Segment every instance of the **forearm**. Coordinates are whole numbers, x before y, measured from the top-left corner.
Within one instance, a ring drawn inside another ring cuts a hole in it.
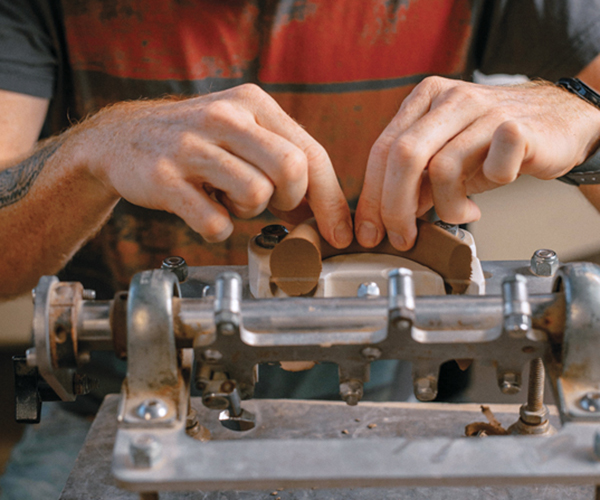
[[[85,150],[94,145],[85,145],[76,128],[39,144],[32,155],[3,168],[0,173],[0,247],[3,257],[0,261],[0,298],[4,299],[24,292],[34,287],[41,275],[55,273],[62,268],[74,253],[99,229],[110,214],[118,198],[103,186],[99,180],[91,175],[87,167]]]

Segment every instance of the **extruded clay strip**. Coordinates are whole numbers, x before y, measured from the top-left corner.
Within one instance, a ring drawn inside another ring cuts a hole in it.
[[[469,286],[471,270],[471,249],[467,244],[438,226],[421,220],[417,220],[418,234],[415,244],[411,250],[403,252],[396,250],[386,238],[375,248],[367,248],[360,246],[356,240],[347,248],[339,249],[332,246],[321,237],[315,221],[312,219],[299,225],[290,232],[288,236],[273,249],[270,259],[271,282],[279,287],[289,296],[298,296],[310,294],[317,286],[322,268],[322,260],[338,255],[357,253],[373,253],[394,255],[406,258],[426,266],[438,273],[451,288],[454,294],[464,293]]]

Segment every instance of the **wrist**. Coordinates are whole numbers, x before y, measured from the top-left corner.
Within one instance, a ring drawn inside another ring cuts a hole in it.
[[[578,104],[584,104],[583,110],[586,114],[581,118],[589,120],[584,126],[588,133],[589,138],[583,149],[580,159],[576,162],[576,166],[558,179],[571,185],[600,184],[600,96],[597,92],[580,80],[576,78],[560,78],[556,85],[560,88],[579,99]]]
[[[66,131],[63,135],[67,136],[63,146],[65,155],[69,158],[75,171],[89,182],[94,184],[94,193],[110,202],[117,202],[120,196],[110,180],[108,168],[109,163],[107,148],[103,147],[106,142],[103,138],[102,129],[98,127],[94,116]]]

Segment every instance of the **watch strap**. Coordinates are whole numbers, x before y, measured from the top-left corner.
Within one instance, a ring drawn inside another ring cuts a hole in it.
[[[587,159],[584,163],[576,167],[566,174],[556,179],[560,181],[574,186],[600,184],[600,150],[597,150],[594,154]]]
[[[574,168],[566,174],[557,179],[568,184],[577,186],[584,185],[600,184],[600,149],[593,154],[583,163]],[[600,110],[600,94],[599,94],[580,80],[576,78],[562,78],[557,81],[557,85],[574,94]]]

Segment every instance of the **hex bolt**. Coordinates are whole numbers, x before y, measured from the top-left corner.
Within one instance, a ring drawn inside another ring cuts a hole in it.
[[[179,256],[171,256],[164,259],[160,268],[169,271],[173,273],[177,276],[179,282],[182,282],[186,280],[188,276],[188,266],[184,258]]]
[[[162,450],[162,446],[158,439],[152,435],[148,434],[142,434],[134,437],[130,444],[130,456],[134,465],[140,468],[151,468],[158,460]]]
[[[553,277],[559,267],[559,260],[557,254],[553,250],[545,249],[537,249],[534,253],[531,259],[530,266],[531,272],[537,276],[546,277]]]
[[[555,429],[549,424],[549,411],[543,402],[544,396],[545,373],[542,358],[535,358],[530,361],[529,380],[528,387],[527,402],[521,406],[519,412],[520,416],[518,421],[509,428],[509,432],[513,434],[534,435],[547,435],[555,433]]]
[[[146,399],[139,405],[136,411],[137,416],[147,421],[159,419],[163,418],[167,415],[168,411],[168,407],[162,400],[158,399]]]
[[[357,290],[357,296],[360,298],[375,298],[380,296],[380,290],[378,286],[375,282],[366,282],[360,284]]]
[[[584,411],[592,413],[596,413],[600,412],[600,392],[594,392],[589,392],[584,395],[579,401],[579,405]]]
[[[531,306],[528,299],[528,294],[526,280],[524,276],[517,274],[513,277],[509,277],[503,281],[502,288],[504,311],[504,330],[510,335],[514,337],[524,337],[531,328]]]
[[[288,235],[288,230],[284,226],[277,224],[272,224],[262,228],[260,235],[258,235],[256,239],[256,243],[260,246],[267,249],[272,249]]]
[[[343,400],[350,406],[356,406],[362,398],[363,394],[363,385],[361,381],[354,379],[349,380],[340,384],[340,395]]]
[[[520,373],[510,372],[506,372],[502,374],[499,380],[499,384],[502,394],[512,395],[517,394],[521,389],[521,377]]]
[[[363,357],[369,361],[373,361],[378,359],[381,357],[382,353],[380,349],[376,347],[366,347],[361,350],[361,354]]]

